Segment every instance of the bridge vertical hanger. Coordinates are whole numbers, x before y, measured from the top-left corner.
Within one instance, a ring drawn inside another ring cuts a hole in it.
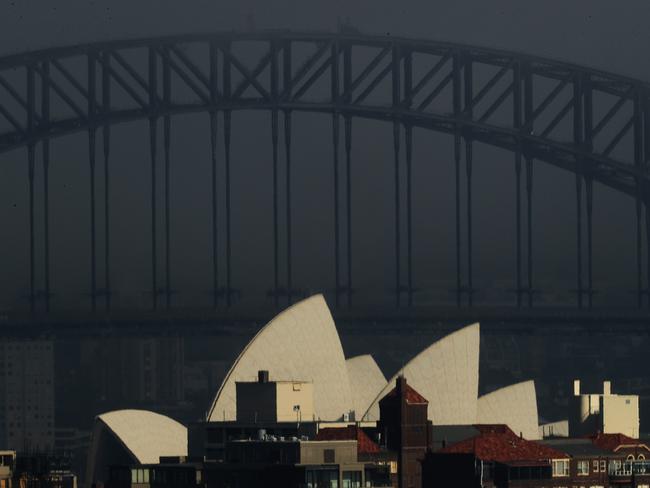
[[[515,172],[516,198],[516,293],[517,307],[521,309],[522,303],[522,263],[521,232],[521,177],[522,155],[522,86],[521,63],[516,61],[513,68],[513,80],[514,88],[513,97],[514,101],[513,108],[513,124],[518,133],[515,152],[514,154],[515,162],[514,168]]]
[[[411,124],[405,124],[405,131],[406,167],[406,189],[407,195],[406,199],[407,221],[407,282],[408,304],[409,308],[413,306],[413,280],[412,257],[412,174],[413,130]],[[403,105],[405,109],[410,109],[412,102],[412,82],[413,78],[412,59],[412,53],[409,51],[403,54],[404,62],[404,101]]]
[[[209,112],[210,122],[211,179],[212,241],[212,283],[213,308],[218,308],[219,302],[218,257],[218,233],[217,164],[218,132],[218,120],[216,107],[218,102],[218,49],[216,41],[212,40],[209,47],[210,67],[210,108]]]
[[[466,204],[467,220],[467,264],[468,274],[467,281],[468,304],[471,308],[473,304],[473,296],[474,292],[473,283],[473,253],[472,232],[473,228],[472,211],[472,183],[473,161],[473,141],[471,135],[465,134],[465,141],[466,177],[467,192],[466,196],[467,200]],[[473,112],[473,83],[472,60],[468,54],[464,61],[464,87],[465,109],[465,116],[471,121]]]
[[[637,191],[641,196],[645,205],[646,245],[646,277],[648,285],[647,291],[648,308],[650,308],[650,195],[646,180],[643,178],[642,174],[637,174]],[[650,164],[650,101],[646,96],[643,105],[643,143],[640,141],[635,145],[643,147],[643,163],[638,166],[643,172],[647,172]],[[639,257],[639,266],[641,266],[641,257]],[[639,103],[641,103],[641,95],[639,95]]]
[[[347,269],[347,300],[348,308],[352,306],[353,283],[352,276],[352,202],[351,179],[351,166],[352,162],[351,158],[352,138],[352,120],[350,114],[344,115],[344,140],[346,160],[346,223],[347,227],[346,232],[346,245],[347,255],[346,259]],[[350,105],[352,98],[351,88],[352,80],[352,58],[351,45],[347,43],[344,50],[344,103]]]
[[[578,308],[583,308],[583,278],[582,269],[583,257],[582,234],[582,195],[583,163],[582,157],[578,156],[575,161],[577,167],[575,172],[576,186],[576,201],[577,223],[576,228],[577,234],[576,238],[577,254],[577,270],[576,274],[577,286],[577,294]],[[583,142],[583,103],[582,80],[580,76],[576,76],[573,80],[573,141],[577,146],[581,146]]]
[[[110,310],[111,306],[110,253],[110,172],[109,168],[110,154],[110,126],[108,122],[104,120],[103,131],[104,181],[105,190],[104,199],[104,220],[105,260],[104,264],[105,272],[105,290],[106,300],[105,302],[106,310]],[[110,55],[108,51],[102,52],[102,110],[105,118],[110,112],[111,99],[110,82]]]
[[[643,212],[644,192],[642,176],[643,166],[647,164],[649,153],[648,143],[650,139],[648,112],[647,102],[645,102],[645,108],[640,94],[637,94],[634,103],[634,139],[635,143],[634,160],[636,172],[635,179],[636,190],[635,195],[636,225],[636,251],[637,279],[637,307],[641,308],[643,304],[643,253],[642,249],[643,233],[643,225],[642,220]],[[648,275],[650,283],[650,271]],[[645,127],[644,124],[644,115],[645,117]]]
[[[332,115],[332,136],[333,158],[333,177],[334,221],[334,247],[335,269],[335,285],[334,289],[335,301],[335,305],[338,309],[340,302],[340,225],[339,192],[339,142],[340,130],[339,109],[340,99],[339,76],[339,43],[336,39],[332,45],[331,55],[332,59],[331,70],[331,94],[332,102],[336,107]]]
[[[594,293],[593,286],[593,185],[593,178],[587,172],[586,177],[587,235],[587,255],[588,307],[591,309],[593,305],[593,297]],[[582,87],[584,98],[584,143],[587,150],[592,151],[593,147],[593,93],[590,75],[584,75]],[[585,170],[583,165],[583,171]]]
[[[151,173],[151,241],[152,255],[151,259],[152,273],[151,279],[152,295],[152,306],[154,310],[157,309],[158,296],[157,283],[157,232],[156,217],[157,219],[156,206],[156,185],[157,153],[157,122],[158,118],[157,89],[157,83],[158,73],[157,60],[154,48],[150,48],[148,60],[149,68],[149,118]]]
[[[35,312],[35,240],[34,217],[34,188],[35,154],[35,146],[33,142],[30,142],[27,148],[28,158],[28,173],[29,195],[29,231],[30,249],[29,253],[30,257],[30,290],[29,299],[31,312]],[[27,66],[27,94],[28,102],[27,125],[29,133],[32,134],[35,129],[35,73],[34,66]]]
[[[455,173],[455,200],[456,242],[456,297],[457,307],[461,307],[462,302],[461,247],[461,213],[460,190],[461,139],[460,127],[456,126],[454,134],[454,151]],[[453,106],[454,114],[457,119],[461,114],[461,61],[459,52],[455,52],[453,56],[453,71],[452,75],[453,81]]]
[[[291,191],[291,133],[292,129],[291,118],[291,110],[284,110],[284,137],[285,149],[286,171],[286,227],[287,265],[287,301],[290,306],[293,300],[292,265],[292,246]],[[291,42],[286,42],[284,47],[283,68],[284,93],[287,101],[292,98],[292,80],[293,76]]]
[[[169,49],[165,47],[165,55],[163,59],[163,102],[165,106],[164,125],[164,157],[165,161],[164,176],[165,194],[164,198],[165,202],[165,290],[166,308],[171,309],[171,270],[170,225],[170,168],[171,160],[170,156],[171,134],[171,118],[169,112],[171,105],[171,71],[169,63]]]
[[[395,218],[395,276],[396,306],[398,309],[401,305],[401,253],[400,192],[400,123],[396,118],[393,122],[394,169],[394,196],[395,200],[394,204]],[[401,94],[400,53],[397,46],[393,44],[392,53],[392,102],[394,111],[399,108]]]
[[[96,271],[97,267],[96,258],[96,183],[95,179],[96,157],[96,94],[96,69],[95,52],[90,52],[87,57],[88,103],[88,115],[89,121],[88,136],[88,140],[90,179],[90,234],[91,256],[91,307],[94,312],[97,306],[97,282]]]
[[[592,265],[593,253],[593,180],[590,176],[586,176],[586,199],[587,221],[587,260],[588,264],[587,268],[588,298],[588,308],[591,309],[593,305],[593,269]]]
[[[271,129],[273,166],[272,170],[273,186],[273,245],[274,267],[274,283],[273,287],[274,305],[277,310],[279,307],[279,219],[278,168],[279,130],[279,114],[277,106],[279,102],[279,76],[278,61],[279,51],[277,41],[273,40],[270,46],[271,52],[271,68],[270,77],[271,93],[274,107],[271,113]]]
[[[533,158],[525,146],[524,151],[526,163],[526,188],[527,210],[527,273],[528,283],[527,285],[528,303],[529,308],[533,306],[533,264],[532,221],[532,204],[533,182]],[[526,67],[524,73],[524,118],[526,126],[526,131],[528,135],[532,135],[534,130],[533,123],[533,91],[532,72],[529,63],[526,63]]]
[[[401,253],[400,229],[401,231],[400,218],[400,169],[399,165],[400,141],[400,123],[394,120],[393,125],[394,166],[394,176],[395,180],[394,184],[395,198],[394,207],[395,215],[395,269],[396,303],[398,309],[401,305],[401,269],[400,267]]]
[[[49,227],[49,175],[50,153],[50,146],[49,139],[45,138],[42,143],[43,181],[43,196],[44,200],[43,205],[44,214],[43,218],[44,230],[44,262],[45,284],[45,309],[49,313],[51,302],[50,273],[50,250]],[[41,66],[43,76],[41,80],[41,108],[42,124],[49,132],[50,114],[50,97],[49,74],[49,61],[44,61]]]
[[[231,145],[231,110],[224,110],[223,114],[224,122],[225,179],[226,230],[226,284],[225,288],[226,300],[226,305],[229,309],[231,305],[232,294],[231,285],[231,188],[230,167]],[[231,61],[229,56],[231,47],[231,43],[226,43],[224,47],[227,51],[228,55],[224,56],[223,61],[223,87],[224,97],[226,101],[231,101]]]

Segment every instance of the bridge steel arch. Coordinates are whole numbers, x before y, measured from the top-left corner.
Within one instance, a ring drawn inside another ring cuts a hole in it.
[[[473,289],[472,248],[472,174],[474,141],[512,150],[516,192],[516,291],[518,307],[534,304],[532,217],[533,170],[535,161],[542,161],[575,173],[577,223],[577,300],[580,307],[593,304],[592,255],[593,182],[597,182],[636,199],[637,298],[640,307],[644,296],[643,229],[649,231],[650,100],[648,83],[588,68],[519,53],[434,41],[363,35],[356,32],[320,33],[264,31],[207,34],[99,43],[0,57],[0,153],[26,147],[30,206],[30,303],[33,311],[40,296],[35,284],[34,185],[37,146],[41,145],[44,185],[44,298],[47,311],[50,307],[48,176],[50,139],[81,131],[88,133],[90,177],[91,298],[93,310],[102,296],[108,309],[111,305],[110,260],[110,203],[106,189],[103,216],[106,278],[102,288],[98,282],[96,183],[98,167],[107,186],[110,182],[111,125],[141,119],[149,120],[151,164],[151,242],[153,307],[171,306],[169,191],[171,116],[184,113],[207,112],[211,128],[213,279],[213,306],[231,303],[230,174],[231,113],[237,110],[265,110],[271,113],[271,146],[273,154],[274,293],[277,306],[284,289],[290,303],[293,298],[291,240],[291,113],[302,111],[331,113],[335,204],[336,305],[352,303],[351,182],[352,117],[374,119],[393,123],[395,172],[395,305],[413,305],[411,164],[414,127],[452,134],[454,141],[456,213],[456,303],[472,305]],[[164,267],[162,280],[158,274],[157,210],[158,131],[162,119],[164,189]],[[284,143],[286,208],[280,209],[279,149]],[[237,51],[237,45],[261,45],[259,58],[251,66],[250,57]],[[225,190],[225,222],[219,222],[217,193]],[[218,233],[225,232],[225,263],[219,262]],[[280,249],[280,212],[285,216],[286,249]],[[218,162],[225,164],[225,182],[217,181]],[[102,139],[103,163],[97,164],[98,133]],[[461,253],[461,229],[467,233],[466,256]],[[224,157],[217,152],[218,136],[223,137]],[[284,141],[280,141],[280,121],[283,125]],[[283,288],[280,275],[287,275]],[[281,255],[287,267],[281,270]]]

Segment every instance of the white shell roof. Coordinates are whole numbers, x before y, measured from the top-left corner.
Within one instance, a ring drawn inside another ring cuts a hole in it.
[[[270,380],[297,380],[312,381],[314,385],[314,401],[316,417],[325,420],[337,420],[354,408],[343,350],[332,316],[322,295],[315,295],[293,305],[279,314],[260,330],[238,357],[228,373],[218,392],[208,415],[208,421],[231,420],[236,419],[236,392],[235,381],[256,381],[258,370],[269,370]]]
[[[99,415],[96,419],[105,425],[135,458],[140,464],[148,464],[159,463],[160,456],[187,456],[187,428],[170,418],[150,411],[140,410],[118,410]]]
[[[386,384],[386,379],[371,355],[362,355],[346,359],[346,365],[354,402],[354,408],[357,415],[361,415],[366,412],[372,403],[376,396],[378,391],[382,390]]]
[[[399,373],[405,376],[409,385],[428,400],[428,416],[434,425],[469,425],[476,424],[479,370],[480,327],[478,323],[463,328],[435,342],[407,363]],[[364,416],[366,420],[379,420],[379,400],[394,388],[397,375],[396,374],[379,393]]]
[[[526,440],[535,440],[540,438],[538,423],[538,412],[535,385],[532,380],[505,387],[480,397],[478,401],[478,409],[477,422],[483,424],[507,424],[515,434],[522,434]]]

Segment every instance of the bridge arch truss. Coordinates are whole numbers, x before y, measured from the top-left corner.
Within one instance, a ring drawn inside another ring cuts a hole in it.
[[[230,304],[233,291],[231,280],[230,145],[233,110],[264,110],[270,113],[273,160],[274,295],[277,306],[283,293],[292,301],[291,196],[292,113],[303,111],[331,114],[335,203],[335,295],[337,304],[352,303],[351,190],[350,176],[353,117],[381,120],[393,124],[395,233],[395,305],[413,305],[411,164],[414,128],[426,128],[454,136],[456,215],[456,303],[473,304],[472,188],[473,144],[478,141],[512,151],[516,191],[516,274],[514,282],[518,306],[534,305],[532,200],[535,162],[541,161],[575,173],[577,225],[577,305],[591,306],[594,292],[592,274],[593,182],[599,183],[632,197],[636,203],[637,298],[640,307],[646,292],[644,274],[650,277],[650,258],[643,271],[644,232],[650,232],[649,186],[650,136],[650,92],[648,83],[575,65],[517,53],[442,42],[361,35],[353,32],[317,33],[266,31],[241,33],[223,33],[103,43],[46,50],[0,58],[0,153],[22,148],[27,151],[30,211],[30,303],[33,310],[39,298],[35,276],[34,172],[39,144],[44,176],[44,308],[50,309],[48,178],[51,139],[73,133],[87,131],[89,155],[91,273],[89,287],[93,310],[102,298],[110,309],[110,204],[106,190],[103,216],[97,216],[96,176],[101,169],[106,187],[110,180],[111,128],[114,124],[143,119],[149,121],[151,168],[151,243],[153,307],[171,306],[169,191],[171,117],[182,113],[205,112],[209,115],[212,177],[213,305]],[[157,171],[164,171],[163,250],[157,241]],[[225,221],[220,223],[217,210],[218,162],[225,163]],[[103,220],[105,283],[98,284],[97,221]],[[279,208],[279,165],[285,163],[285,208]],[[219,260],[218,233],[225,233],[225,260]],[[158,162],[159,121],[162,125],[163,155]],[[280,249],[280,232],[286,233],[286,248]],[[223,137],[225,152],[218,155],[218,139]],[[101,141],[103,161],[95,159]],[[278,224],[281,212],[287,220],[283,228]],[[462,230],[466,232],[465,253],[461,244]],[[283,144],[285,158],[281,163],[278,151]],[[158,253],[164,256],[162,271],[158,263]]]

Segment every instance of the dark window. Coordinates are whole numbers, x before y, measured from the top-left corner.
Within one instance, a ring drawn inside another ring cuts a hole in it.
[[[324,452],[324,463],[335,463],[335,450],[333,449],[325,449]]]

